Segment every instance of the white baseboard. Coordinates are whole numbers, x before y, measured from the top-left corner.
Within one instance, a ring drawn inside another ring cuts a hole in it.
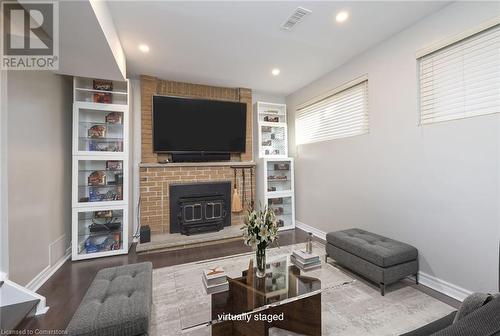
[[[425,273],[420,271],[419,274],[419,283],[423,285],[455,299],[461,301],[462,301],[473,292],[456,285]],[[326,241],[326,232],[323,231],[296,220],[296,227],[308,232],[312,232],[314,236],[315,236]]]
[[[68,248],[65,255],[57,261],[54,265],[50,266],[50,265],[45,268],[26,285],[26,288],[34,292],[36,292],[54,273],[70,258],[71,254],[71,248]]]
[[[296,220],[295,222],[295,226],[307,232],[310,232],[315,236],[325,241],[326,241],[326,232],[322,231],[318,229]]]
[[[7,274],[4,272],[0,271],[0,281],[4,281],[7,280]]]
[[[463,288],[451,283],[422,272],[419,272],[419,283],[430,288],[457,300],[462,301],[473,292]]]

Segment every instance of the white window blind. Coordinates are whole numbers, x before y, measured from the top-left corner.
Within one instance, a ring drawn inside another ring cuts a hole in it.
[[[328,96],[310,104],[299,108],[296,115],[296,140],[297,144],[304,144],[358,135],[363,134],[368,132],[368,81],[366,80],[354,85],[334,94]]]
[[[420,117],[422,124],[437,122],[500,112],[500,25],[497,25],[419,58]]]

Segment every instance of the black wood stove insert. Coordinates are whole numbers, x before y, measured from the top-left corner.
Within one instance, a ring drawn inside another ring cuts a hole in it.
[[[231,182],[225,182],[190,183],[186,184],[171,184],[169,189],[170,195],[170,233],[180,233],[185,235],[222,230],[226,226],[231,226],[231,212],[230,208],[231,200]]]

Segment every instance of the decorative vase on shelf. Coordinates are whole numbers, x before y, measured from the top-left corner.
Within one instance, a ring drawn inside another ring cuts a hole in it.
[[[273,209],[266,206],[263,210],[249,210],[245,218],[245,225],[242,227],[244,243],[255,250],[255,257],[256,277],[263,278],[266,274],[266,248],[276,241],[278,236],[278,228],[275,213]]]

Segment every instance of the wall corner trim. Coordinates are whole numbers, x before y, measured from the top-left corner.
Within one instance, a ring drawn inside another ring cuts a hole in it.
[[[127,79],[126,61],[126,57],[119,37],[111,14],[108,6],[106,2],[102,1],[93,0],[89,0],[91,6],[97,20],[100,26],[104,36],[108,43],[108,45],[113,56],[117,66],[122,76],[121,80]]]
[[[457,300],[462,301],[473,292],[469,290],[456,285],[428,274],[420,271],[419,274],[419,282],[423,285],[437,291],[441,293]],[[306,224],[296,219],[296,227],[303,230],[307,232],[312,232],[314,236],[315,236],[326,241],[326,232],[323,231]]]

